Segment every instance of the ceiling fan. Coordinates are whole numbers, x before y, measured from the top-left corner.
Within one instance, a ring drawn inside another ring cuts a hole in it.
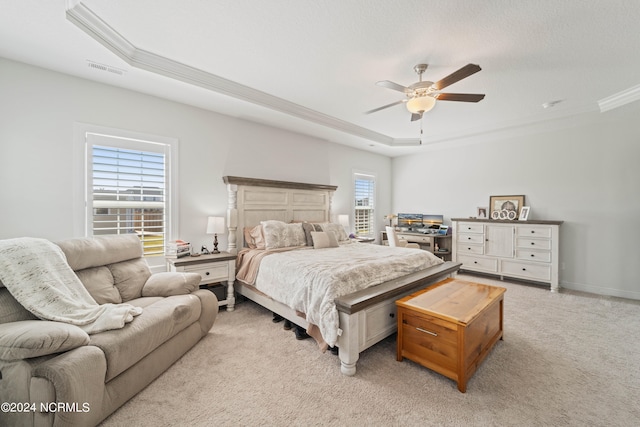
[[[472,75],[481,70],[480,66],[475,64],[468,64],[440,80],[436,82],[426,81],[422,81],[422,74],[427,70],[428,64],[418,64],[413,68],[419,77],[419,81],[407,87],[401,85],[387,80],[377,82],[376,85],[401,92],[405,94],[407,98],[395,102],[366,112],[367,115],[399,104],[406,103],[408,110],[412,113],[411,117],[411,121],[415,121],[421,119],[424,112],[428,111],[434,107],[436,100],[449,101],[472,102],[480,102],[486,95],[481,94],[445,93],[439,92],[444,88],[463,79]]]

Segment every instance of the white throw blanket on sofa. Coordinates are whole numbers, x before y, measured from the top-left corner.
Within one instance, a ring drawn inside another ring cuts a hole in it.
[[[142,313],[142,309],[128,304],[108,304],[98,305],[68,264],[65,255],[59,247],[48,240],[33,238],[15,238],[17,239],[0,240],[0,280],[18,302],[40,319],[69,323],[78,326],[88,333],[92,334],[108,330],[121,328],[136,316]]]

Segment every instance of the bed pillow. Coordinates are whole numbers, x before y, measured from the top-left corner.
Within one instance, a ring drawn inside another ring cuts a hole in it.
[[[335,233],[331,231],[327,232],[310,232],[313,240],[313,245],[314,249],[331,248],[339,246],[337,238]]]
[[[255,249],[256,245],[254,239],[251,235],[251,230],[254,228],[250,227],[244,227],[243,232],[245,247],[247,247],[251,249]]]
[[[336,235],[337,238],[339,242],[348,240],[348,236],[343,226],[339,224],[331,223],[324,223],[320,224],[322,228],[322,231],[326,232],[333,231]]]
[[[265,249],[271,249],[304,246],[306,245],[306,240],[304,231],[301,223],[285,223],[281,221],[273,220],[270,220],[261,222],[265,243]]]
[[[256,249],[265,249],[266,247],[263,230],[262,225],[257,225],[251,229],[250,234]]]

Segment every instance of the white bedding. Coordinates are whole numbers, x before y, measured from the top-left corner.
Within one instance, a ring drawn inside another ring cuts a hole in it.
[[[296,310],[306,314],[307,321],[318,326],[326,343],[332,347],[337,343],[339,325],[338,314],[334,301],[337,298],[444,262],[428,251],[359,243],[344,243],[337,248],[315,249],[307,247],[295,250],[270,254],[261,261],[255,284],[257,289]]]

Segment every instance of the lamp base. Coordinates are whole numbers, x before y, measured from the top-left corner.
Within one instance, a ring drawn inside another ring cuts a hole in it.
[[[218,245],[217,234],[214,234],[213,249],[212,254],[219,254],[220,252],[218,249]]]

